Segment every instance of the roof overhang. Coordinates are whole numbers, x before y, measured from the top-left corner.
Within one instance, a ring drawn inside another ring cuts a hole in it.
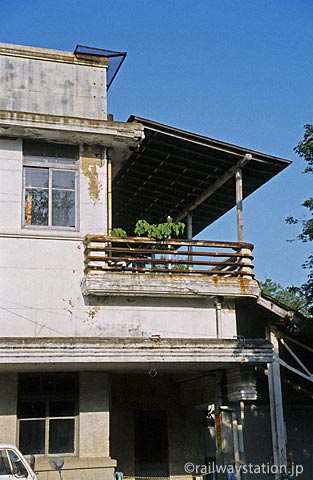
[[[142,125],[136,122],[120,122],[56,115],[0,110],[0,137],[17,138],[22,138],[36,140],[44,140],[52,142],[75,144],[94,144],[105,147],[110,148],[114,163],[118,165],[129,158],[130,149],[137,148],[143,137],[143,129]]]
[[[236,202],[235,180],[234,179],[236,168],[241,168],[243,172],[243,193],[244,199],[289,165],[290,161],[198,135],[135,116],[130,116],[128,122],[137,122],[143,125],[145,137],[139,149],[134,150],[128,159],[113,172],[113,226],[122,227],[131,234],[137,219],[144,219],[151,223],[163,222],[169,214],[175,220],[183,219],[189,209],[193,214],[193,234],[195,235],[235,206]]]

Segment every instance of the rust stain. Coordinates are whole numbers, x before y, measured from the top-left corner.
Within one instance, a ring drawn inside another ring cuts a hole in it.
[[[102,182],[98,179],[98,168],[102,168],[103,164],[101,157],[100,147],[84,146],[81,158],[81,170],[83,174],[88,180],[88,189],[90,198],[91,198],[95,204],[100,198],[100,193],[103,188]]]
[[[219,279],[220,280],[219,276],[216,275],[215,277],[214,274],[211,278],[213,283],[214,283],[214,284],[216,287],[219,283]]]
[[[100,306],[95,306],[90,308],[88,314],[88,318],[93,320],[98,312],[99,312],[100,308]]]
[[[241,293],[246,294],[247,292],[248,287],[249,283],[249,279],[247,278],[239,277],[238,280]]]

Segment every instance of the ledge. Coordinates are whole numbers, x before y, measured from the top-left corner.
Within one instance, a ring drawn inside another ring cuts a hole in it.
[[[30,59],[49,61],[56,63],[66,63],[82,65],[101,68],[107,68],[109,64],[109,60],[105,57],[96,57],[91,60],[78,58],[72,53],[67,51],[55,50],[19,45],[0,43],[0,56],[20,57]]]
[[[33,369],[47,368],[49,363],[51,368],[67,369],[92,368],[110,370],[151,368],[151,363],[160,365],[160,368],[166,368],[193,367],[207,369],[209,363],[213,366],[237,363],[262,363],[273,362],[273,351],[272,346],[269,342],[261,340],[227,339],[205,338],[198,339],[128,338],[73,338],[0,338],[0,370],[11,369],[29,368],[31,363]]]
[[[143,130],[143,126],[138,123],[121,122],[117,122],[76,117],[68,117],[64,116],[2,110],[0,110],[0,135],[14,137],[27,137],[48,139],[61,141],[71,143],[94,143],[105,146],[128,146],[134,146],[144,138]]]
[[[254,279],[250,277],[224,277],[203,275],[177,274],[140,274],[105,272],[107,273],[99,272],[85,276],[82,282],[82,290],[84,295],[111,296],[147,296],[154,297],[158,296],[167,297],[186,297],[213,296],[220,295],[230,297],[259,297],[260,289],[258,282]]]

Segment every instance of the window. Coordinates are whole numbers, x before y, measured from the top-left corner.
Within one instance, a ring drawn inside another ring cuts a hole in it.
[[[39,374],[20,374],[19,378],[18,401],[19,443],[19,447],[23,454],[62,454],[66,453],[71,454],[75,454],[75,429],[78,406],[78,375],[61,373],[53,374]]]
[[[77,186],[77,171],[78,147],[69,145],[30,141],[23,142],[24,170],[24,216],[23,225],[26,227],[31,226],[51,228],[58,228],[75,229],[77,226],[77,210],[76,206]]]

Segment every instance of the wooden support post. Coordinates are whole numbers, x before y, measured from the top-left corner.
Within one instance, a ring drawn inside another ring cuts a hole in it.
[[[237,227],[237,236],[238,242],[243,242],[243,195],[242,174],[242,169],[238,168],[235,174],[236,188],[236,205]]]
[[[188,211],[187,216],[187,238],[191,240],[192,240],[193,236],[193,232],[192,215],[192,211]]]
[[[187,216],[187,238],[190,240],[192,240],[193,236],[193,228],[192,219],[193,221],[192,215],[192,211],[188,211]],[[188,246],[188,252],[192,253],[192,246]],[[188,255],[188,260],[193,260],[193,256],[192,255]],[[191,270],[192,270],[193,266],[192,264],[189,264],[188,269]]]
[[[233,437],[234,457],[234,463],[236,471],[236,480],[241,480],[240,463],[240,457],[239,442],[238,427],[238,423],[237,414],[234,410],[232,413],[232,429]]]
[[[270,406],[271,424],[273,448],[273,453],[274,465],[278,467],[278,471],[281,472],[275,475],[275,479],[281,478],[281,474],[287,466],[286,437],[283,407],[280,370],[279,357],[279,344],[274,330],[270,330],[269,337],[274,349],[274,359],[273,363],[268,364],[268,381]]]

